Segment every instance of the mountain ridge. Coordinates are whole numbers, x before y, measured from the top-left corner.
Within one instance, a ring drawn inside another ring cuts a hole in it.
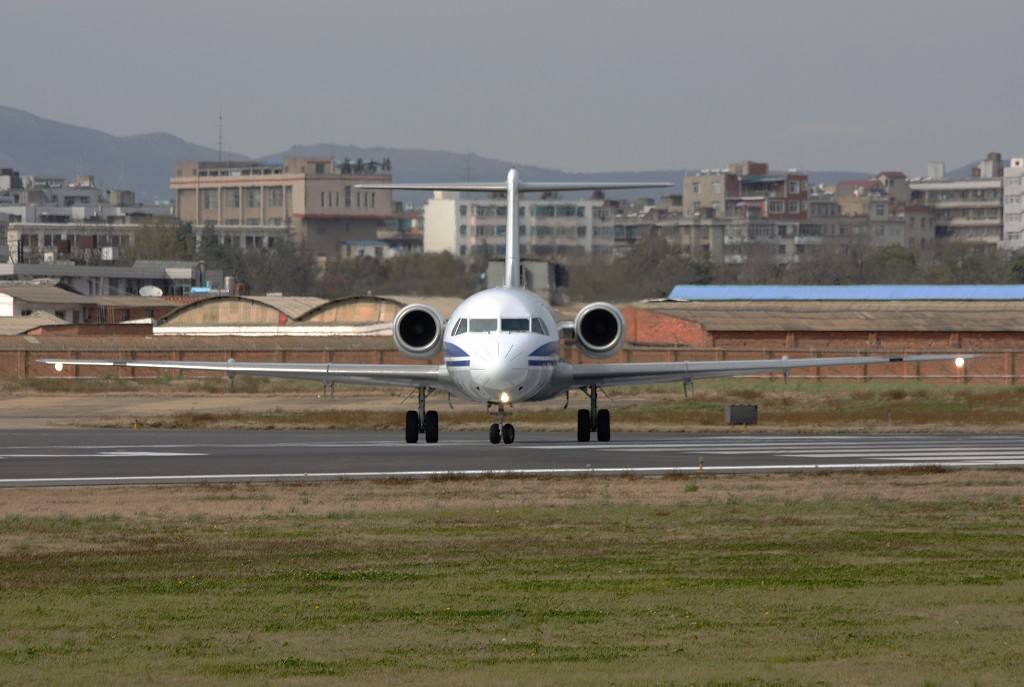
[[[133,189],[142,201],[170,198],[169,183],[176,161],[191,159],[217,159],[216,149],[194,143],[168,132],[156,132],[119,136],[98,130],[45,118],[23,110],[0,105],[0,165],[17,169],[24,174],[53,174],[69,177],[79,174],[93,174],[102,187]],[[672,182],[679,193],[686,168],[672,169],[595,172],[575,172],[529,164],[518,164],[492,157],[440,150],[331,143],[292,145],[285,150],[259,157],[252,157],[235,152],[227,153],[230,159],[256,159],[277,160],[290,155],[312,155],[372,159],[391,158],[395,183],[479,181],[503,180],[509,168],[516,165],[525,178],[547,181],[580,181]],[[808,171],[813,183],[829,183],[848,178],[866,178],[867,173],[843,171]],[[402,194],[401,199],[419,203],[427,194]],[[641,197],[651,192],[616,193],[621,197]]]

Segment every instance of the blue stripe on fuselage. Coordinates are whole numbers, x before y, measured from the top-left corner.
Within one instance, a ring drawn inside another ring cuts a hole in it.
[[[560,350],[559,342],[555,341],[551,341],[538,348],[530,354],[531,357],[540,356],[549,356],[558,354]]]
[[[468,353],[456,345],[449,342],[445,342],[443,347],[445,356],[456,357],[469,357]]]
[[[470,359],[464,360],[446,360],[446,366],[451,367],[462,367],[470,365]]]

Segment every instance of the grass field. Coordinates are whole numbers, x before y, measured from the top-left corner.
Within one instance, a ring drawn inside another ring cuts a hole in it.
[[[600,401],[611,408],[616,431],[705,431],[724,428],[724,407],[729,404],[752,403],[760,406],[759,431],[818,431],[1024,431],[1024,386],[966,385],[943,385],[908,381],[868,383],[793,381],[785,385],[780,381],[745,379],[700,382],[694,397],[684,397],[681,384],[612,389]],[[228,427],[265,428],[321,428],[401,430],[405,410],[414,407],[407,393],[378,392],[384,397],[391,396],[394,411],[332,407],[329,399],[323,409],[288,410],[285,394],[280,408],[272,412],[253,413],[229,409],[219,412],[185,412],[141,418],[127,417],[88,423],[104,426],[143,426],[167,428]],[[559,403],[538,407],[528,404],[515,407],[512,420],[520,430],[575,430],[575,409],[588,403],[578,392],[567,410],[561,412]],[[443,397],[431,404],[442,413],[442,430],[479,430],[492,421],[483,411],[460,406],[450,411]],[[341,404],[348,389],[339,386],[337,392]],[[272,385],[265,391],[275,393]]]
[[[687,479],[514,479],[172,487],[121,487],[2,490],[0,497],[0,684],[466,684],[869,685],[1019,685],[1024,671],[1024,471],[950,472],[918,471],[865,474],[736,476]]]

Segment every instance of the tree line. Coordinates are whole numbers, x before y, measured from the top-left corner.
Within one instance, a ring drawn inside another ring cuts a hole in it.
[[[652,236],[635,244],[621,257],[583,256],[568,259],[570,300],[581,302],[600,300],[625,301],[664,297],[675,284],[785,284],[828,285],[890,283],[971,284],[1024,283],[1024,252],[1001,251],[989,244],[945,243],[915,251],[899,246],[875,247],[863,244],[809,246],[796,263],[778,264],[772,244],[750,244],[742,264],[724,264],[690,255],[661,237]],[[310,251],[292,241],[279,241],[273,249],[236,247],[218,243],[212,232],[203,233],[198,241],[189,225],[165,221],[156,222],[138,231],[129,259],[200,260],[210,269],[218,269],[248,285],[252,293],[280,292],[329,298],[359,294],[391,294],[465,297],[482,287],[487,258],[479,255],[467,261],[447,253],[413,254],[384,259],[369,257],[340,258],[318,265]]]

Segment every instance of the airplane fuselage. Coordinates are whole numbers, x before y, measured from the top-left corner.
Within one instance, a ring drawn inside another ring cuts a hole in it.
[[[558,322],[547,304],[536,295],[521,288],[505,287],[485,290],[470,297],[455,310],[446,325],[443,342],[444,362],[452,384],[466,400],[500,403],[511,403],[549,398],[563,390],[565,386],[557,383],[558,370],[561,365]]]

